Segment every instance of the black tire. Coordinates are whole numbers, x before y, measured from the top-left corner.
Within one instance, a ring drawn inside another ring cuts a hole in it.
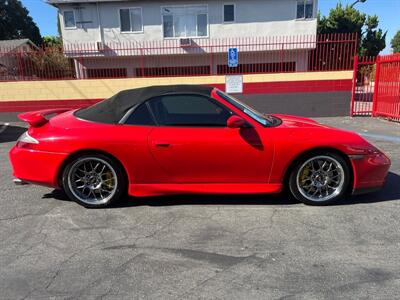
[[[351,178],[349,165],[341,155],[328,151],[318,151],[303,157],[295,162],[289,177],[288,182],[289,189],[292,195],[298,200],[308,205],[327,205],[338,201],[347,193]],[[327,163],[338,164],[337,171],[328,171],[320,170],[318,174],[314,169],[310,170],[310,164],[315,166],[318,168],[319,164],[325,160]],[[300,176],[310,171],[312,175],[308,179],[308,174],[300,181]],[[328,196],[318,196],[318,193],[333,193]],[[331,182],[333,186],[337,186],[337,191],[332,187],[328,187]],[[312,196],[310,195],[316,192],[317,196]],[[314,199],[314,197],[322,197],[319,199]],[[300,187],[303,182],[304,188]],[[343,175],[338,176],[339,172]],[[333,179],[337,180],[337,184]],[[309,184],[304,184],[309,181]],[[316,190],[321,189],[321,192]],[[307,187],[310,189],[306,191]]]
[[[127,187],[127,182],[125,174],[120,164],[113,159],[103,154],[95,153],[97,154],[85,154],[71,160],[64,169],[62,175],[62,186],[68,198],[87,208],[101,208],[108,207],[120,199],[126,193]],[[98,162],[100,165],[90,172],[82,173],[89,170],[90,166],[94,167]],[[81,189],[77,182],[85,187]],[[104,174],[100,169],[104,166]],[[88,198],[83,197],[88,193]],[[109,178],[104,179],[105,176]]]

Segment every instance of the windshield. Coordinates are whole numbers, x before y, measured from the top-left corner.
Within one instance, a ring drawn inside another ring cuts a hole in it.
[[[258,122],[265,126],[272,126],[276,125],[281,122],[280,121],[280,120],[274,117],[269,115],[263,114],[250,107],[239,100],[230,95],[227,94],[219,90],[217,90],[217,94],[225,100],[234,106],[253,119]]]

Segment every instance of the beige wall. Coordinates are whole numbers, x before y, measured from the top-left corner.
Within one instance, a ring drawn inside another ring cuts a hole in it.
[[[42,81],[0,82],[0,101],[54,100],[89,99],[99,99],[106,98],[124,89],[135,88],[153,85],[184,84],[203,84],[207,85],[220,84],[224,84],[225,80],[225,76],[199,76],[197,77],[177,77],[155,78],[102,79],[84,80],[66,80]],[[320,80],[352,79],[353,71],[338,71],[336,72],[317,72],[295,73],[263,74],[247,75],[243,75],[244,83],[274,82]]]

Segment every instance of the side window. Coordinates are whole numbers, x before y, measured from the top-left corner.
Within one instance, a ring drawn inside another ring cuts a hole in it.
[[[230,117],[231,113],[228,109],[208,98],[200,95],[183,94],[179,95],[167,95],[154,98],[149,103],[159,125],[170,126],[184,126],[225,127],[228,118]]]
[[[138,107],[134,110],[125,122],[125,124],[134,125],[145,125],[150,126],[155,125],[153,118],[145,102]]]

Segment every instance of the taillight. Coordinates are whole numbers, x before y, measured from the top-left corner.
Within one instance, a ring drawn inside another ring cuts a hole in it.
[[[29,135],[28,131],[26,131],[20,136],[17,142],[17,147],[24,148],[31,148],[35,145],[39,144],[39,141],[31,136]]]

